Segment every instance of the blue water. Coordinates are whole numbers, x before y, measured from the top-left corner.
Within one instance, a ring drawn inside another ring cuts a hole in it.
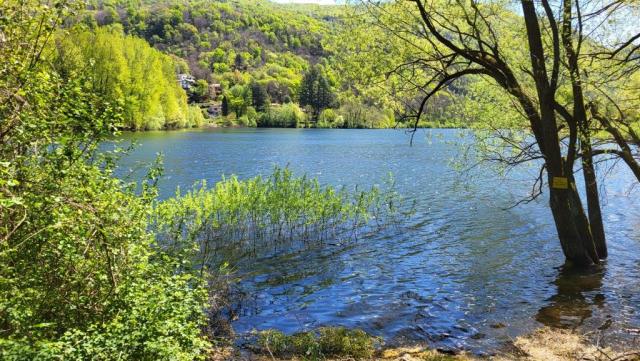
[[[172,197],[177,186],[185,189],[203,178],[212,183],[231,173],[243,178],[269,173],[274,165],[289,166],[295,173],[313,175],[325,184],[366,186],[383,182],[392,172],[398,192],[416,204],[416,213],[400,226],[362,237],[351,245],[249,260],[238,266],[242,289],[254,296],[246,300],[233,327],[240,334],[256,329],[276,328],[290,333],[326,325],[356,326],[383,337],[389,343],[425,343],[436,347],[469,349],[474,352],[490,352],[505,340],[544,325],[590,331],[603,325],[608,339],[623,338],[640,325],[640,202],[630,173],[621,165],[608,170],[607,182],[602,182],[603,209],[611,256],[603,267],[579,274],[562,269],[563,260],[545,195],[533,202],[505,210],[529,194],[537,169],[531,165],[503,175],[487,164],[461,174],[460,167],[474,140],[468,132],[453,130],[418,131],[411,147],[409,135],[401,130],[228,129],[126,134],[122,137],[124,145],[133,140],[140,144],[135,151],[121,160],[120,176],[138,179],[158,151],[164,154],[165,176],[160,184],[161,198]]]

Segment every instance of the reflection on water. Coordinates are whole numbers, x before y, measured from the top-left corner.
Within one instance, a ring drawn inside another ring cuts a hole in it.
[[[604,274],[605,266],[595,266],[585,270],[581,270],[574,268],[562,266],[554,284],[557,288],[557,292],[547,300],[549,304],[541,308],[536,315],[536,320],[547,326],[562,328],[575,329],[584,324],[584,321],[592,317],[594,306],[601,309],[604,307],[606,298],[603,293],[597,292],[601,289]],[[612,321],[608,320],[602,327],[606,327]]]
[[[603,207],[610,257],[602,267],[580,274],[561,267],[563,259],[547,203],[543,196],[536,202],[505,210],[530,192],[531,181],[537,174],[537,168],[524,168],[500,178],[493,169],[481,169],[460,181],[460,175],[451,169],[451,161],[459,159],[461,148],[474,140],[468,133],[451,130],[433,130],[416,136],[415,146],[409,146],[409,138],[403,131],[347,130],[248,129],[134,134],[143,147],[123,161],[122,173],[154,158],[156,152],[164,152],[166,175],[160,189],[163,197],[173,196],[176,185],[185,188],[203,178],[211,183],[219,180],[222,174],[237,174],[241,179],[269,173],[274,165],[289,166],[297,174],[305,173],[327,184],[366,187],[386,180],[389,172],[394,174],[397,190],[411,202],[416,201],[416,213],[404,226],[366,235],[347,247],[332,246],[270,257],[249,258],[234,266],[243,278],[242,289],[255,297],[246,304],[233,327],[240,333],[254,329],[277,328],[288,333],[325,325],[360,327],[391,342],[427,342],[438,347],[461,347],[480,352],[489,350],[514,337],[543,325],[590,331],[603,326],[620,338],[628,334],[627,329],[640,328],[640,206],[636,193],[628,191],[634,177],[622,168],[612,170],[602,190],[605,202]]]

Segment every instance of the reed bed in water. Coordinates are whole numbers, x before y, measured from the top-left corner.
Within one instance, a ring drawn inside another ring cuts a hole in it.
[[[384,189],[376,186],[363,190],[356,188],[351,191],[344,187],[338,188],[320,184],[317,179],[304,176],[295,177],[289,169],[276,167],[268,178],[260,176],[240,181],[235,175],[224,179],[210,188],[205,181],[182,195],[179,189],[175,197],[158,203],[153,216],[153,223],[160,244],[172,251],[187,250],[196,252],[203,264],[222,254],[227,257],[231,251],[259,255],[265,250],[282,251],[312,244],[339,243],[356,239],[360,233],[379,229],[397,221],[399,216],[406,216],[409,211],[401,205],[402,200],[394,190],[393,179],[388,180]]]

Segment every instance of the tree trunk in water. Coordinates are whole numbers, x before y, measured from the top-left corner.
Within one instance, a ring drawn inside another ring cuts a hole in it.
[[[564,0],[563,7],[562,42],[564,46],[572,85],[573,97],[573,119],[568,121],[569,125],[579,136],[582,153],[582,165],[586,191],[589,223],[596,251],[596,259],[603,259],[607,257],[607,249],[598,191],[597,180],[593,163],[593,157],[589,122],[587,118],[580,70],[577,51],[573,44],[572,9],[572,0]],[[569,168],[573,169],[573,156]]]
[[[583,137],[583,142],[582,146],[583,152],[582,162],[583,170],[583,175],[585,183],[589,221],[597,254],[600,260],[608,257],[608,253],[602,217],[597,180],[593,163],[593,158],[592,154],[591,141],[587,133]]]
[[[578,194],[574,187],[570,186],[569,189],[561,190],[550,187],[550,205],[563,252],[567,260],[572,263],[579,266],[587,266],[599,263],[599,259],[589,226],[589,223],[585,214]]]
[[[545,63],[545,54],[542,37],[534,2],[533,0],[521,0],[522,8],[526,27],[529,50],[540,110],[539,117],[539,127],[532,123],[532,129],[539,129],[536,135],[540,149],[545,157],[550,195],[550,205],[563,252],[568,261],[579,266],[586,266],[599,262],[588,220],[585,214],[580,197],[575,187],[572,168],[565,169],[558,133],[558,129],[554,106],[555,100],[556,84],[549,81]],[[553,182],[555,177],[564,179],[566,183],[565,187],[558,186]],[[560,54],[555,53],[553,58],[558,62]],[[575,159],[575,154],[569,154],[571,159]]]

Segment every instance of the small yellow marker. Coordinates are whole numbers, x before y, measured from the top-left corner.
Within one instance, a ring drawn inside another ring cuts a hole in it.
[[[563,177],[553,177],[552,182],[552,188],[557,189],[568,189],[569,184],[568,179],[569,178]]]

